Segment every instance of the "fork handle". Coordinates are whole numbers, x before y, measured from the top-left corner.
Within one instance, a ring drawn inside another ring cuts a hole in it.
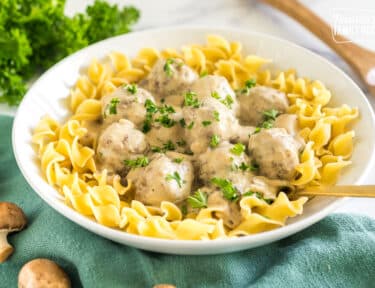
[[[308,187],[301,191],[297,191],[296,194],[299,196],[321,196],[344,197],[371,197],[371,198],[375,197],[375,185],[341,185],[339,186],[328,186]]]

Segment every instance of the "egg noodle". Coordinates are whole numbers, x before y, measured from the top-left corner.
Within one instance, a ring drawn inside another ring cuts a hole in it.
[[[131,199],[132,184],[130,180],[125,187],[120,180],[120,176],[108,176],[106,170],[96,171],[93,148],[83,146],[79,141],[87,132],[83,122],[99,119],[102,111],[101,97],[111,93],[122,84],[138,82],[146,76],[158,58],[181,58],[190,67],[199,74],[205,73],[224,76],[235,90],[242,87],[247,79],[254,78],[258,84],[278,89],[286,94],[290,104],[288,112],[298,115],[300,134],[307,144],[300,156],[300,163],[296,168],[298,175],[291,183],[296,186],[334,184],[338,179],[341,169],[349,165],[353,147],[354,131],[348,129],[351,122],[358,117],[358,109],[344,105],[333,108],[327,106],[331,98],[331,93],[321,82],[297,77],[295,70],[282,71],[274,75],[262,66],[272,61],[253,55],[243,56],[241,44],[237,42],[229,42],[222,37],[210,35],[205,45],[191,45],[183,47],[181,51],[170,49],[159,51],[152,48],[143,48],[133,60],[121,53],[114,52],[101,62],[93,60],[84,75],[80,76],[70,93],[69,104],[72,114],[69,120],[61,125],[49,117],[43,118],[33,132],[32,142],[36,145],[43,172],[49,184],[56,187],[70,207],[106,226],[118,228],[129,233],[157,238],[194,240],[233,237],[257,233],[284,226],[287,218],[301,214],[307,198],[303,197],[291,202],[285,193],[280,192],[273,203],[269,204],[253,195],[242,198],[239,203],[243,221],[233,230],[224,227],[222,219],[217,219],[212,215],[221,208],[209,207],[184,216],[176,205],[170,202],[162,202],[160,207],[150,207]]]

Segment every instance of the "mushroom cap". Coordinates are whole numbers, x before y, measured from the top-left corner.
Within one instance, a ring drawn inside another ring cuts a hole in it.
[[[176,286],[169,284],[158,284],[154,286],[152,287],[154,288],[176,288]]]
[[[9,202],[0,202],[0,230],[9,230],[9,232],[22,230],[27,223],[27,220],[25,215],[21,208],[14,204]]]
[[[71,284],[70,280],[67,274],[54,262],[50,260],[46,259],[34,259],[23,266],[19,273],[18,280],[18,288],[43,288],[70,288]]]

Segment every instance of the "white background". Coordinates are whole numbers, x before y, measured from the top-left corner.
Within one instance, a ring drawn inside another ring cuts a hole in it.
[[[259,1],[250,0],[150,0],[116,1],[112,0],[111,3],[117,3],[121,6],[129,4],[136,6],[142,11],[141,19],[134,30],[141,30],[158,27],[181,25],[197,25],[230,27],[267,33],[292,41],[313,51],[328,59],[346,72],[363,88],[363,86],[350,69],[334,52],[301,26],[281,13],[274,10]],[[340,1],[332,0],[320,0],[308,1],[301,1],[329,23],[333,23],[333,14],[340,9],[350,10],[354,17],[365,10],[375,16],[375,0],[359,0],[355,1],[345,0]],[[335,212],[346,212],[366,214],[375,218],[375,199],[360,198],[354,199],[350,198]],[[66,13],[70,15],[84,10],[87,4],[94,2],[89,0],[67,0]],[[375,51],[375,35],[357,39],[358,43]],[[0,113],[14,114],[17,110],[0,104]],[[375,169],[366,182],[375,184]],[[373,105],[375,105],[375,97],[368,96]]]

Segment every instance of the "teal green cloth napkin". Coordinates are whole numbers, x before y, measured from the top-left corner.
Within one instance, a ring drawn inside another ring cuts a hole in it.
[[[235,253],[211,256],[175,256],[146,252],[112,242],[96,235],[67,220],[42,201],[26,182],[17,167],[11,148],[11,134],[12,118],[0,116],[0,201],[11,201],[22,207],[28,217],[29,225],[24,231],[9,236],[9,241],[15,248],[15,252],[8,261],[0,265],[0,287],[16,287],[18,272],[23,264],[35,258],[45,257],[57,261],[67,272],[73,281],[73,287],[150,287],[159,283],[170,283],[181,287],[375,287],[375,221],[367,217],[338,214],[329,216],[319,223],[300,233],[281,241],[262,247]]]

